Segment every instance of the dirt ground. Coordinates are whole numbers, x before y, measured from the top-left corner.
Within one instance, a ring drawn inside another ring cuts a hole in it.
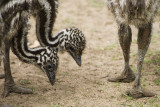
[[[160,41],[160,30],[158,20],[155,21],[153,25],[153,36],[151,44],[144,63],[142,77],[142,84],[143,88],[146,88],[159,94],[155,97],[147,98],[134,99],[125,95],[124,93],[127,89],[131,87],[133,83],[111,83],[106,80],[110,77],[118,75],[122,72],[123,68],[123,58],[121,49],[118,41],[117,30],[117,26],[115,21],[112,15],[108,10],[103,0],[60,0],[58,16],[55,23],[54,28],[53,34],[60,30],[64,28],[73,27],[77,27],[83,31],[85,35],[87,41],[87,45],[82,57],[82,65],[80,68],[68,54],[68,53],[59,54],[60,62],[55,85],[51,86],[45,74],[39,69],[35,66],[23,63],[20,61],[11,53],[11,62],[12,74],[16,83],[16,84],[31,88],[34,90],[34,94],[30,95],[23,95],[12,93],[8,97],[4,99],[0,97],[0,104],[9,104],[15,107],[160,107],[160,56]],[[132,27],[133,31],[133,37],[131,49],[131,57],[130,64],[133,70],[136,72],[137,56],[137,50],[136,37],[137,31],[135,27]],[[35,30],[34,26],[31,30],[29,37],[30,41],[30,45],[36,46],[36,41]],[[0,80],[0,95],[3,91],[4,80]],[[0,67],[0,73],[3,73],[3,67]],[[33,19],[30,20],[33,26],[35,23]]]

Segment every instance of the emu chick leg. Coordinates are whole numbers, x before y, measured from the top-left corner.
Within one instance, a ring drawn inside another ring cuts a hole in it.
[[[5,79],[4,87],[4,91],[2,95],[2,97],[6,97],[10,94],[9,93],[13,92],[18,93],[29,94],[33,93],[31,89],[27,89],[17,86],[14,82],[13,78],[11,74],[10,63],[9,54],[10,48],[10,44],[9,40],[5,40],[4,43],[4,58],[3,62],[4,60],[4,65]]]

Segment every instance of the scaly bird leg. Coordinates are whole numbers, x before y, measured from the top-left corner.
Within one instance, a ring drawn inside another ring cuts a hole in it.
[[[119,24],[119,31],[118,29],[119,39],[120,45],[122,49],[125,63],[124,69],[121,75],[117,77],[109,78],[108,81],[113,82],[127,82],[127,83],[131,82],[135,80],[135,76],[129,65],[129,61],[130,55],[129,56],[130,51],[130,47],[132,39],[132,35],[131,28],[129,26],[121,24],[120,26]]]
[[[0,52],[0,65],[1,67],[2,57],[3,55],[1,51]],[[2,79],[6,76],[4,74],[0,74],[0,79]],[[2,48],[1,47],[1,49],[2,49]]]
[[[145,90],[143,89],[142,89],[140,80],[141,76],[141,74],[142,66],[144,58],[149,46],[151,39],[152,23],[149,23],[143,26],[144,27],[139,28],[138,35],[138,58],[137,69],[137,73],[136,78],[134,83],[133,88],[127,91],[127,94],[135,98],[146,97],[153,97],[151,96],[157,95],[153,93]]]
[[[34,92],[30,89],[27,89],[17,86],[14,82],[13,78],[11,74],[10,63],[9,54],[10,48],[10,44],[9,40],[5,40],[4,43],[4,58],[3,62],[4,60],[4,65],[5,79],[4,87],[4,91],[2,95],[2,97],[6,97],[10,94],[9,93],[13,92],[18,93],[28,94],[32,94]]]

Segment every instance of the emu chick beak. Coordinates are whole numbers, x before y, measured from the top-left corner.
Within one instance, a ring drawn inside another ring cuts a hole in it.
[[[70,53],[73,58],[80,67],[81,65],[81,55],[75,56],[77,55],[73,55],[72,53]]]
[[[50,82],[52,86],[54,85],[55,81],[55,72],[53,71],[51,72],[46,72]]]

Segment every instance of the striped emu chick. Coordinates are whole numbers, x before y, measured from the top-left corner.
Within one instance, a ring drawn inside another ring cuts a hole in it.
[[[30,29],[28,29],[29,25],[25,23],[22,24],[24,25],[19,28],[15,37],[13,37],[11,47],[13,53],[22,61],[26,63],[32,64],[38,67],[44,71],[47,75],[52,86],[54,84],[55,80],[55,76],[58,66],[58,55],[57,57],[58,48],[44,47],[42,47],[28,48],[27,43],[27,36],[28,32],[26,32]]]
[[[57,49],[46,47],[41,47],[32,49],[28,49],[26,44],[27,40],[26,35],[27,35],[28,27],[28,19],[30,14],[29,9],[30,11],[30,6],[31,0],[14,0],[8,2],[2,6],[1,5],[0,12],[0,52],[3,52],[4,62],[5,80],[3,96],[4,97],[8,96],[11,92],[28,94],[33,93],[32,90],[24,88],[21,87],[16,85],[12,77],[11,72],[10,65],[10,61],[9,54],[10,48],[11,46],[13,51],[17,56],[18,58],[25,62],[33,64],[37,66],[43,70],[47,75],[51,84],[53,85],[55,80],[55,73],[57,69],[58,64]]]
[[[85,48],[86,43],[84,35],[78,28],[68,28],[61,31],[56,35],[54,36],[52,36],[52,33],[53,27],[56,17],[58,5],[58,0],[37,0],[37,2],[38,2],[32,10],[36,10],[34,11],[36,18],[36,35],[41,46],[59,47],[59,51],[67,51],[73,58],[80,67],[81,63],[81,59],[82,53]],[[36,8],[38,9],[33,9]]]
[[[151,39],[152,24],[153,20],[154,17],[157,12],[159,6],[160,0],[106,0],[107,5],[115,17],[116,21],[118,25],[118,32],[120,45],[122,49],[123,53],[124,59],[125,64],[124,69],[121,75],[117,77],[107,79],[111,82],[130,82],[134,81],[134,84],[132,88],[127,91],[127,94],[135,98],[146,97],[150,97],[156,95],[152,92],[147,91],[143,89],[142,90],[141,82],[140,82],[142,66],[144,58],[145,55],[148,49]],[[135,75],[131,69],[129,65],[129,60],[130,54],[129,56],[130,51],[130,47],[132,39],[132,34],[131,30],[130,25],[133,25],[137,27],[138,31],[138,41],[137,39],[138,47],[138,56],[137,73],[135,77]]]

